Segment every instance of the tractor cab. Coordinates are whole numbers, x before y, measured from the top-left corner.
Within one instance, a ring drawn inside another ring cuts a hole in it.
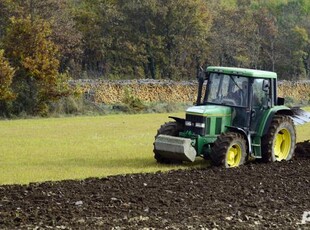
[[[215,68],[208,68],[205,75],[200,75],[198,95],[196,106],[207,105],[227,106],[231,108],[231,122],[232,120],[231,126],[242,128],[246,131],[252,131],[252,133],[257,130],[258,122],[264,111],[271,107],[273,98],[271,84],[276,83],[271,80],[277,77],[275,74],[270,72],[270,76],[259,77],[252,74],[248,74],[240,69],[236,69],[239,71],[232,71],[237,68],[225,68],[225,72],[219,67]],[[261,74],[262,71],[255,71]]]

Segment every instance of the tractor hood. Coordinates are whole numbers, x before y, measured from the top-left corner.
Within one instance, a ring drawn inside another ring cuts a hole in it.
[[[200,106],[195,106],[191,107],[186,110],[186,114],[201,116],[214,117],[224,117],[231,116],[232,111],[231,107],[224,106],[218,105],[202,105]]]
[[[226,131],[228,126],[231,126],[232,114],[232,108],[227,106],[219,105],[202,105],[198,106],[189,107],[186,112],[185,131],[189,131],[197,135],[203,136],[207,136],[215,138],[221,133]],[[199,153],[202,151],[198,151]]]

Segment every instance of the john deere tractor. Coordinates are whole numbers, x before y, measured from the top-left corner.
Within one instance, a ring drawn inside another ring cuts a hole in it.
[[[310,121],[310,114],[298,108],[290,108],[284,105],[284,99],[277,96],[277,73],[250,69],[211,66],[199,74],[198,81],[198,95],[196,104],[186,110],[186,118],[169,117],[175,120],[161,126],[156,135],[154,145],[155,160],[160,163],[179,163],[183,161],[193,162],[199,156],[210,160],[215,165],[228,167],[235,167],[243,164],[249,159],[258,159],[263,162],[289,160],[293,157],[296,140],[295,124],[302,124]]]

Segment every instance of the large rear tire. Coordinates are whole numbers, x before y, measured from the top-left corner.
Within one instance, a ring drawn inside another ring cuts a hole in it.
[[[184,126],[182,124],[175,122],[168,122],[164,124],[159,128],[155,137],[155,139],[161,134],[165,135],[174,136],[178,136],[180,132],[184,130]],[[161,156],[154,148],[153,151],[154,153],[154,157],[158,163],[167,164],[179,164],[183,162],[179,160],[168,159]]]
[[[223,133],[219,135],[217,139],[214,143],[214,145],[210,154],[210,157],[213,165],[220,166],[224,166],[227,168],[237,167],[245,163],[246,158],[247,154],[247,146],[245,138],[240,134],[238,133],[230,132],[226,132],[228,133]]]
[[[296,132],[294,124],[291,118],[287,116],[283,115],[276,115],[273,119],[267,134],[263,137],[262,142],[262,162],[272,162],[276,161],[289,160],[293,157],[296,144]]]

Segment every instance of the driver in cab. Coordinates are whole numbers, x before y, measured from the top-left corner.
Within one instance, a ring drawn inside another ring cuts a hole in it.
[[[238,85],[238,89],[233,93],[232,92],[231,98],[235,100],[237,105],[242,106],[246,106],[247,104],[248,85],[248,81],[243,81],[240,88]]]

